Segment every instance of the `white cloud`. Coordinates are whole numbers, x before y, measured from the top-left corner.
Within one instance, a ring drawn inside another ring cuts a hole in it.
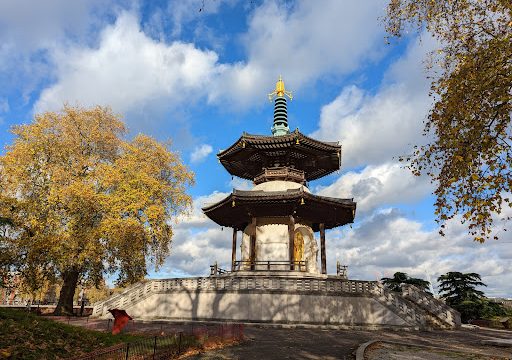
[[[231,229],[221,227],[208,218],[201,210],[202,207],[213,204],[225,198],[229,194],[218,192],[198,197],[194,199],[192,213],[188,216],[183,216],[179,218],[177,223],[174,228],[174,235],[170,255],[166,260],[166,264],[161,271],[168,274],[193,275],[205,275],[209,273],[209,266],[216,261],[221,265],[226,267],[231,258]]]
[[[327,1],[320,6],[308,1],[300,1],[290,9],[271,1],[265,2],[250,15],[249,28],[243,39],[247,53],[247,60],[230,63],[218,63],[218,55],[214,51],[199,49],[192,44],[175,41],[169,44],[152,38],[142,31],[138,17],[128,12],[121,12],[115,23],[104,28],[100,33],[98,43],[87,47],[79,46],[57,46],[51,48],[52,62],[56,64],[55,83],[43,91],[35,107],[36,111],[61,108],[63,102],[90,104],[108,104],[117,112],[125,113],[142,109],[149,110],[155,107],[176,107],[205,96],[211,104],[225,103],[228,97],[234,107],[245,107],[264,102],[266,93],[270,90],[269,79],[275,79],[280,72],[284,75],[288,85],[295,90],[313,84],[320,78],[328,74],[336,76],[346,74],[356,69],[366,60],[375,58],[382,49],[382,30],[377,19],[382,12],[382,1],[378,0],[374,3]],[[175,25],[185,20],[181,10],[175,13]],[[172,4],[173,9],[181,9],[184,5]],[[215,5],[210,11],[217,12],[219,5]],[[352,36],[338,36],[350,32]]]
[[[481,244],[473,242],[467,234],[467,228],[460,224],[459,219],[452,221],[445,237],[439,236],[437,229],[427,230],[419,222],[408,219],[395,210],[380,211],[368,218],[356,228],[331,231],[327,236],[328,269],[333,272],[336,260],[349,265],[349,278],[375,280],[385,276],[392,276],[395,271],[403,271],[412,276],[426,279],[430,277],[436,288],[436,277],[449,271],[474,272],[481,274],[483,280],[488,286],[484,290],[488,296],[512,296],[512,285],[509,280],[512,269],[512,253],[503,251],[509,247],[512,237],[506,234],[498,241]]]
[[[201,208],[215,203],[219,201],[228,196],[228,193],[224,193],[215,191],[211,194],[197,197],[193,201],[192,210],[191,214],[183,216],[177,219],[176,229],[185,229],[194,228],[202,229],[214,227],[218,227],[219,226],[205,216],[201,209]]]
[[[382,13],[385,2],[381,1],[366,2],[354,1],[340,2],[336,0],[325,1],[320,5],[307,0],[297,2],[288,11],[281,2],[267,2],[255,12],[250,21],[250,29],[245,39],[251,61],[265,68],[288,71],[297,83],[303,83],[318,75],[328,73],[345,74],[359,67],[361,59],[369,59],[382,49],[377,44],[382,42],[382,28],[378,18]]]
[[[341,141],[343,148],[342,165],[349,168],[357,166],[387,162],[401,155],[408,154],[413,146],[423,141],[422,136],[423,121],[426,117],[432,100],[428,96],[428,89],[429,83],[423,71],[423,60],[426,55],[435,45],[431,38],[426,38],[421,41],[416,41],[407,51],[406,55],[390,67],[385,76],[383,85],[374,96],[354,85],[346,86],[337,98],[322,108],[319,127],[311,136],[324,140]]]
[[[190,159],[192,163],[197,163],[203,161],[213,150],[212,146],[207,144],[203,144],[201,145],[196,147],[191,154]]]
[[[175,104],[201,96],[215,71],[217,56],[214,52],[200,50],[189,44],[174,42],[169,45],[155,41],[147,36],[140,30],[138,19],[132,14],[124,12],[117,19],[115,24],[104,29],[101,35],[98,47],[92,48],[76,48],[64,51],[58,51],[54,55],[57,66],[58,82],[43,91],[35,107],[37,111],[60,108],[65,100],[72,103],[79,102],[85,105],[98,104],[110,105],[116,112],[126,112],[138,109],[152,103],[170,102]]]
[[[335,182],[328,186],[316,189],[320,195],[342,198],[349,198],[353,197],[357,204],[358,214],[370,212],[379,207],[403,203],[410,203],[422,199],[431,192],[431,188],[430,181],[424,177],[416,177],[411,174],[410,170],[402,168],[400,164],[396,163],[386,163],[379,165],[372,165],[365,167],[362,171],[358,172],[351,171],[340,176]]]
[[[61,0],[38,1],[26,0],[19,0],[15,1],[0,1],[0,41],[2,47],[15,45],[14,51],[32,51],[43,48],[49,48],[55,46],[58,41],[63,41],[67,37],[82,38],[85,34],[90,35],[91,25],[97,25],[100,20],[99,14],[104,14],[113,8],[110,0],[105,1],[95,0],[77,0],[73,1]]]
[[[222,268],[227,268],[231,258],[231,244],[232,234],[230,229],[217,227],[196,232],[189,228],[185,229],[178,229],[175,233],[171,250],[171,254],[166,261],[163,271],[183,273],[189,275],[209,275],[209,266],[214,264],[217,261]]]
[[[38,90],[42,84],[53,79],[55,69],[51,59],[51,54],[56,48],[60,48],[70,43],[81,44],[87,44],[94,43],[97,34],[103,25],[109,21],[109,16],[115,12],[117,6],[112,6],[112,0],[103,1],[99,0],[78,0],[74,1],[60,0],[37,1],[27,0],[0,1],[0,82],[2,86],[0,90],[0,95],[21,96],[25,103],[31,101],[32,93]]]
[[[241,190],[251,190],[254,186],[254,185],[252,181],[236,177],[234,177],[229,181],[229,186],[234,189]]]
[[[277,79],[278,74],[282,74],[289,88],[296,91],[311,85],[324,76],[338,77],[347,74],[361,66],[366,61],[376,59],[383,50],[383,33],[381,24],[378,19],[382,14],[386,3],[380,0],[370,1],[339,1],[335,0],[323,1],[321,5],[312,1],[302,0],[291,5],[276,1],[266,1],[250,16],[248,32],[242,37],[247,53],[247,61],[237,63],[222,67],[222,75],[209,96],[211,103],[227,97],[239,106],[247,106],[255,102],[262,103],[266,98],[261,95],[269,92],[269,79]],[[226,92],[226,87],[233,90]]]

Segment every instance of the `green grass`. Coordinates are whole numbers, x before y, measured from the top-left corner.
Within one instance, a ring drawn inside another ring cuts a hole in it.
[[[123,342],[132,342],[145,338],[141,336],[122,334],[114,336],[109,333],[90,330],[61,323],[19,310],[0,308],[0,359],[35,359],[40,360],[61,359],[76,356],[102,348],[108,347]]]

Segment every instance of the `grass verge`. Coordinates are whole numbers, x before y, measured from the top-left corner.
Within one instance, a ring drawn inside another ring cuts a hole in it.
[[[123,342],[132,342],[146,338],[145,336],[124,334],[114,336],[109,333],[90,330],[61,323],[19,310],[0,308],[0,359],[14,359],[39,360],[62,359],[80,355],[91,351],[110,346]]]

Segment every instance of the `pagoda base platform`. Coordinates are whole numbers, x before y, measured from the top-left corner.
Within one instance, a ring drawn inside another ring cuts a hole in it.
[[[426,329],[434,327],[443,328],[457,328],[460,324],[460,315],[440,301],[414,287],[407,287],[402,294],[391,292],[386,289],[378,282],[345,280],[332,276],[321,278],[280,275],[251,274],[247,275],[238,275],[150,280],[136,284],[122,293],[94,305],[93,317],[110,318],[109,309],[123,309],[136,320],[149,320],[231,322],[253,323],[257,324],[326,326],[344,328],[351,327],[368,329],[389,328]]]

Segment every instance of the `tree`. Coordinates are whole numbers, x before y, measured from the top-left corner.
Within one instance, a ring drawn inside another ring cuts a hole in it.
[[[434,100],[434,104],[425,123],[424,133],[431,139],[430,143],[416,147],[412,156],[405,156],[400,160],[411,161],[409,166],[415,175],[426,173],[435,185],[437,221],[441,224],[440,232],[443,236],[446,221],[460,215],[462,221],[467,222],[470,235],[477,241],[482,242],[491,238],[498,239],[492,225],[500,213],[504,202],[510,206],[510,193],[512,189],[512,149],[511,126],[512,102],[512,1],[502,0],[390,0],[387,10],[386,29],[391,36],[401,36],[406,30],[406,26],[411,25],[419,30],[425,29],[439,40],[440,50],[431,54],[430,69],[436,64],[439,70],[432,72],[431,94]],[[501,217],[506,221],[511,217]]]
[[[449,273],[439,276],[437,280],[440,284],[440,290],[443,294],[442,295],[448,305],[456,304],[466,300],[474,300],[484,297],[484,292],[474,289],[478,286],[486,286],[481,280],[480,274],[474,273],[448,272]]]
[[[502,304],[485,299],[483,302],[483,305],[479,315],[479,317],[486,319],[491,319],[495,317],[499,317],[503,316],[512,315]]]
[[[401,292],[401,284],[409,284],[417,286],[420,289],[429,293],[430,293],[429,288],[430,282],[422,279],[409,277],[406,273],[400,272],[396,272],[393,276],[393,278],[389,278],[385,277],[381,279],[382,283],[386,286],[392,291]]]
[[[445,299],[446,303],[460,312],[462,321],[466,322],[472,319],[479,318],[485,305],[485,297],[483,292],[475,289],[478,286],[486,286],[481,280],[480,274],[474,273],[448,272],[449,273],[439,276],[437,280],[440,284],[441,297]]]
[[[99,285],[104,273],[116,273],[120,284],[136,282],[144,277],[148,261],[158,269],[168,253],[172,235],[172,219],[190,208],[191,199],[185,192],[187,186],[193,183],[193,174],[182,164],[178,155],[148,136],[138,135],[130,141],[124,139],[125,126],[109,108],[100,107],[90,108],[64,106],[62,112],[47,112],[36,115],[33,123],[14,127],[12,131],[15,136],[14,142],[0,158],[0,185],[5,198],[0,205],[1,216],[11,219],[17,234],[9,239],[10,247],[16,252],[18,261],[14,265],[25,281],[37,288],[45,279],[57,274],[63,279],[56,313],[72,313],[73,297],[78,281],[91,281]]]
[[[10,269],[12,264],[14,260],[14,256],[7,240],[12,223],[10,219],[2,217],[0,217],[0,287],[9,287],[11,284],[11,274]]]
[[[110,290],[105,281],[103,280],[96,286],[86,287],[85,297],[89,302],[89,303],[93,304],[93,303],[107,299],[110,295]]]

